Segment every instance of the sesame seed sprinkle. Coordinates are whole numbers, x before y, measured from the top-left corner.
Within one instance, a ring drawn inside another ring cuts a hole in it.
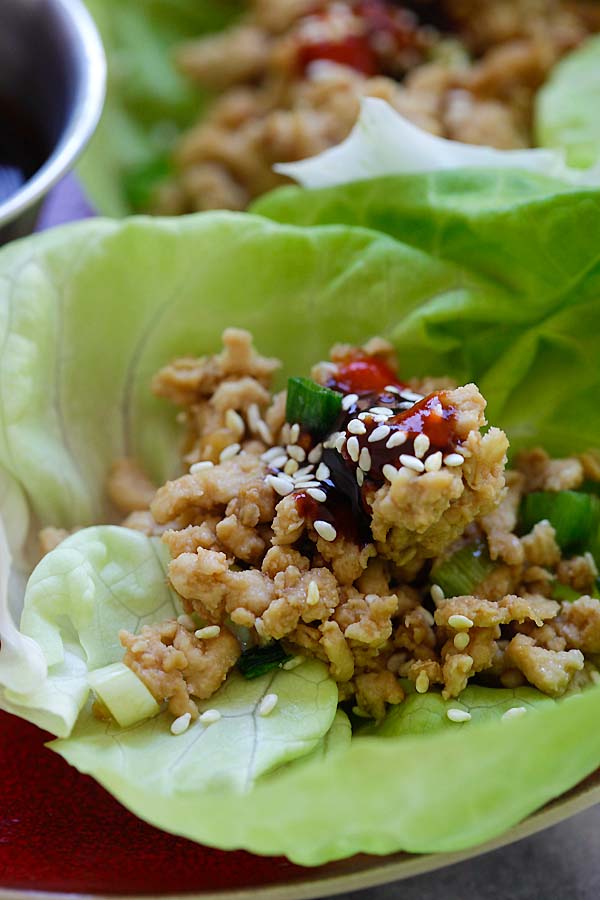
[[[238,412],[231,408],[225,412],[225,423],[228,429],[234,433],[237,438],[241,437],[244,433],[245,429],[245,422]]]
[[[395,394],[401,394],[401,390],[399,387],[392,385],[386,385],[384,389],[385,392]]]
[[[222,716],[220,711],[216,709],[209,709],[202,713],[199,717],[199,722],[204,725],[207,726],[214,724],[220,720]]]
[[[353,393],[345,396],[342,401],[342,409],[347,412],[359,399],[357,394]]]
[[[430,611],[423,606],[420,611],[423,619],[427,622],[427,624],[433,627],[435,623],[434,617]]]
[[[394,466],[390,464],[385,464],[382,469],[382,473],[388,481],[393,482],[398,474],[398,470]]]
[[[220,633],[220,626],[216,625],[209,625],[196,630],[194,634],[197,639],[210,639],[218,637]]]
[[[429,689],[430,683],[429,677],[425,671],[421,671],[417,677],[415,684],[416,689],[417,693],[422,694],[426,693]]]
[[[327,497],[326,493],[319,488],[313,487],[307,488],[307,494],[311,497],[316,501],[322,503],[326,501]]]
[[[361,421],[365,421],[371,418],[372,418],[370,412],[363,412],[359,413],[358,417]]]
[[[386,448],[391,449],[400,446],[406,442],[408,435],[403,431],[399,430],[393,432],[389,438],[386,444]]]
[[[414,403],[418,402],[423,399],[423,395],[406,389],[401,390],[401,396],[407,400],[411,401]]]
[[[438,471],[441,469],[442,461],[442,456],[441,451],[437,451],[426,458],[424,462],[425,471],[430,472]]]
[[[251,403],[248,407],[246,414],[249,426],[252,431],[256,431],[258,426],[259,421],[261,420],[260,412],[257,403]]]
[[[304,462],[306,458],[306,454],[305,450],[301,447],[297,445],[292,444],[288,444],[286,448],[288,455],[299,463]]]
[[[308,459],[309,463],[313,464],[317,464],[321,461],[323,446],[320,442],[308,453]]]
[[[191,714],[187,712],[173,720],[170,727],[170,730],[173,735],[179,735],[185,732],[188,728],[190,724],[191,720]]]
[[[240,451],[241,447],[239,443],[232,443],[223,449],[220,454],[219,458],[221,463],[231,459],[237,455]]]
[[[387,438],[391,430],[389,426],[384,424],[376,427],[371,433],[368,438],[368,442],[372,443],[384,440]]]
[[[452,453],[444,457],[444,465],[451,467],[457,467],[463,464],[464,460],[463,456],[457,453]]]
[[[445,599],[445,595],[443,590],[439,584],[433,584],[430,590],[430,594],[432,599],[436,605],[440,604]]]
[[[191,474],[195,474],[201,471],[206,470],[214,466],[213,462],[208,460],[193,463],[189,470]]]
[[[387,407],[373,407],[369,409],[369,414],[376,416],[384,416],[389,417],[394,415],[393,410]]]
[[[186,614],[182,614],[177,617],[177,622],[188,631],[192,631],[196,629],[196,623],[190,615]]]
[[[330,470],[328,466],[324,463],[320,463],[316,471],[316,478],[321,481],[327,480],[330,476]]]
[[[298,469],[295,474],[294,479],[298,480],[314,473],[314,467],[311,465],[309,465]]]
[[[297,471],[299,467],[298,463],[295,459],[291,458],[286,462],[283,470],[285,474],[290,475],[294,475]]]
[[[457,723],[462,723],[467,722],[471,720],[471,714],[467,711],[456,708],[448,709],[446,714],[448,719],[452,722]]]
[[[364,471],[360,468],[359,467],[356,471],[356,479],[359,486],[360,487],[362,487],[364,480],[365,475]]]
[[[470,641],[468,633],[464,631],[458,633],[454,636],[453,643],[454,647],[458,650],[461,651],[466,649]]]
[[[293,492],[294,488],[293,482],[283,476],[277,476],[269,475],[265,480],[276,492],[279,495],[283,497]]]
[[[303,663],[305,658],[300,655],[298,655],[288,660],[283,664],[282,668],[287,671],[291,671],[299,666]]]
[[[448,625],[452,628],[456,630],[467,630],[474,626],[474,622],[470,618],[464,615],[458,614],[453,614],[448,619]]]
[[[270,430],[266,423],[261,419],[257,427],[257,431],[259,436],[264,442],[266,444],[272,443],[273,438]]]
[[[347,426],[347,431],[353,434],[357,435],[361,435],[366,433],[366,427],[363,421],[356,419],[352,419]]]
[[[262,718],[270,715],[275,708],[278,702],[278,695],[274,693],[270,693],[265,695],[261,701],[258,709],[258,713]]]
[[[430,446],[430,439],[426,434],[422,433],[415,438],[414,443],[414,453],[417,458],[422,459],[425,454],[429,450]]]
[[[315,479],[308,477],[306,477],[301,479],[294,482],[295,487],[298,491],[300,489],[304,490],[310,488],[321,488],[321,482]]]
[[[350,457],[353,462],[357,462],[359,458],[360,450],[360,446],[358,440],[354,435],[348,439],[347,444],[347,451]]]
[[[333,525],[323,520],[316,520],[314,523],[315,530],[320,537],[329,542],[333,542],[337,536],[337,532]]]
[[[363,447],[360,452],[359,461],[359,466],[363,471],[367,472],[370,470],[372,463],[371,455],[369,450],[367,447]]]
[[[290,444],[296,444],[300,435],[300,426],[297,422],[291,425],[290,432]]]
[[[342,432],[337,438],[334,445],[336,450],[341,453],[346,441],[346,437]]]
[[[261,458],[263,461],[270,462],[279,456],[284,453],[284,448],[280,446],[275,446],[261,454]]]
[[[272,459],[272,460],[269,464],[271,468],[281,469],[285,466],[288,461],[288,456],[284,453],[280,455]]]
[[[262,618],[257,617],[254,623],[254,627],[258,635],[262,638],[266,638],[266,635]]]
[[[414,471],[420,473],[424,471],[424,465],[422,461],[414,456],[407,454],[402,454],[399,459],[401,464]]]
[[[527,708],[523,706],[513,707],[507,710],[502,716],[502,720],[509,720],[519,718],[527,712]]]
[[[307,592],[306,601],[308,606],[314,606],[318,604],[320,599],[320,593],[318,585],[316,581],[311,580],[309,584]]]

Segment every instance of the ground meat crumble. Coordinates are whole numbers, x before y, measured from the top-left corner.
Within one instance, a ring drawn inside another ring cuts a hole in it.
[[[160,537],[172,554],[167,576],[183,602],[180,618],[144,627],[140,634],[120,633],[125,662],[174,716],[198,716],[196,700],[209,698],[219,687],[242,653],[240,641],[261,646],[280,640],[286,653],[297,658],[312,656],[326,663],[343,699],[359,715],[382,718],[388,705],[403,702],[408,678],[421,694],[439,684],[445,698],[456,698],[471,681],[510,687],[528,683],[554,697],[590,679],[585,655],[600,654],[600,601],[592,596],[598,572],[591,553],[564,558],[549,521],[538,522],[528,534],[517,534],[519,504],[526,491],[571,489],[600,474],[593,454],[553,461],[540,448],[518,455],[515,470],[505,470],[508,441],[500,428],[485,428],[485,401],[474,384],[455,387],[446,380],[398,381],[392,347],[379,338],[360,348],[339,345],[332,349],[331,361],[314,367],[313,379],[343,394],[342,408],[332,430],[319,441],[297,423],[285,421],[285,392],[271,394],[271,379],[280,364],[257,354],[247,331],[227,329],[221,355],[174,361],[155,376],[154,391],[181,406],[185,425],[184,459],[189,471],[155,491],[132,461],[117,462],[110,475],[110,493],[129,526]],[[485,548],[491,567],[468,595],[446,596],[433,580],[440,561],[474,542]],[[580,595],[573,603],[553,598],[557,584]],[[46,530],[42,539],[49,548],[67,534]]]

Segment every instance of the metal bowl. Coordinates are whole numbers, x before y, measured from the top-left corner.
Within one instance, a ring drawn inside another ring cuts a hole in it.
[[[9,137],[14,126],[13,113],[28,124],[25,135],[34,134],[40,143],[38,167],[22,185],[0,202],[0,244],[33,231],[41,201],[50,189],[72,166],[94,131],[101,113],[105,93],[106,63],[101,42],[94,24],[81,0],[0,0],[0,120],[0,131]],[[29,141],[26,135],[23,145],[26,149]]]

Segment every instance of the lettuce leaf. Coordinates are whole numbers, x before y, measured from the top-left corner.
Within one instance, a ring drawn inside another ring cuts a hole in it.
[[[253,329],[261,351],[284,358],[284,376],[306,372],[334,341],[360,341],[377,332],[390,337],[399,349],[402,371],[477,379],[490,398],[489,419],[507,427],[515,446],[540,441],[556,454],[600,443],[598,348],[600,319],[599,196],[594,190],[548,191],[532,174],[490,172],[473,175],[463,172],[388,179],[304,194],[313,205],[294,194],[294,212],[328,221],[342,209],[349,224],[290,226],[256,216],[217,213],[170,220],[90,221],[29,238],[0,250],[0,465],[7,479],[1,511],[13,560],[28,564],[27,546],[38,525],[81,526],[115,519],[102,487],[110,462],[124,454],[136,457],[158,483],[178,471],[176,410],[149,392],[151,374],[176,354],[214,352],[223,328],[233,324]],[[317,756],[274,773],[273,767],[290,759],[287,746],[268,758],[253,789],[244,795],[229,774],[218,793],[203,782],[190,796],[174,782],[149,790],[152,759],[160,758],[163,723],[139,751],[133,737],[126,737],[124,753],[89,749],[108,738],[81,712],[72,735],[58,746],[138,814],[161,827],[213,845],[284,854],[307,865],[361,851],[378,853],[459,849],[493,836],[579,781],[600,764],[600,691],[594,687],[583,695],[528,712],[522,719],[447,726],[431,733],[363,736],[322,755],[316,747],[332,721],[334,703],[301,749]],[[82,531],[63,546],[69,554],[61,570],[69,586],[52,606],[38,568],[23,623],[25,635],[47,662],[49,675],[37,689],[55,692],[28,706],[30,692],[9,702],[14,685],[2,667],[5,637],[24,602],[14,579],[0,591],[0,677],[3,706],[65,735],[77,705],[85,704],[83,680],[91,658],[109,663],[114,632],[112,596],[120,598],[118,573],[108,582],[100,544],[108,548],[112,537],[96,529],[91,556],[69,576],[74,542],[88,540]],[[95,645],[91,622],[100,602],[111,631],[106,658]],[[20,646],[8,674],[32,675],[31,647]],[[140,551],[141,572],[165,594],[164,573]],[[134,598],[136,581],[125,555],[115,550]],[[65,664],[66,693],[53,677]],[[127,600],[117,617],[139,615]],[[107,601],[101,580],[112,586]],[[48,569],[49,590],[56,574]]]
[[[149,193],[164,166],[163,162],[179,130],[192,124],[198,117],[208,98],[206,93],[194,88],[177,72],[172,59],[172,51],[179,43],[225,27],[240,13],[241,3],[235,0],[137,0],[85,0],[100,30],[108,61],[108,88],[104,112],[99,126],[78,166],[79,174],[90,198],[101,213],[116,216],[127,215],[138,204],[144,205],[143,195]]]
[[[579,48],[566,56],[554,69],[549,80],[536,95],[535,126],[537,141],[543,147],[564,149],[569,166],[584,169],[594,165],[597,172],[600,159],[600,120],[598,113],[600,106],[600,35],[589,39]]]
[[[600,166],[584,171],[567,165],[562,150],[550,149],[499,150],[485,146],[470,145],[432,135],[411,122],[385,101],[378,98],[364,98],[361,102],[360,116],[348,137],[339,144],[305,160],[274,165],[276,171],[293,179],[306,188],[322,188],[391,174],[411,174],[461,169],[465,167],[483,169],[516,169],[562,180],[567,184],[600,185]]]

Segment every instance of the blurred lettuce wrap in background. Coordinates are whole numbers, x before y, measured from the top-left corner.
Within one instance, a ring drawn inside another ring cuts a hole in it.
[[[158,484],[179,471],[176,413],[148,389],[153,373],[175,355],[211,353],[227,325],[252,329],[261,352],[282,356],[286,375],[305,373],[335,341],[361,342],[375,333],[389,338],[398,350],[401,375],[444,374],[477,382],[489,400],[488,417],[506,428],[514,449],[539,443],[555,455],[600,445],[598,345],[600,331],[599,192],[509,170],[398,176],[312,192],[282,192],[263,211],[330,222],[334,206],[350,224],[287,225],[249,214],[213,213],[168,220],[138,218],[119,223],[100,219],[58,229],[9,246],[0,252],[0,454],[3,569],[0,584],[0,704],[58,735],[51,746],[80,770],[91,774],[134,812],[157,826],[211,845],[287,856],[309,866],[358,852],[457,850],[487,840],[570,788],[600,765],[599,688],[555,702],[529,689],[471,688],[451,705],[474,713],[471,722],[449,725],[440,695],[412,696],[393,715],[350,738],[348,722],[336,709],[337,688],[318,661],[245,682],[236,674],[209,703],[223,714],[217,723],[172,736],[165,713],[125,729],[90,716],[88,673],[122,658],[115,634],[119,627],[139,628],[151,616],[179,612],[178,598],[164,583],[165,550],[160,542],[115,526],[88,527],[117,520],[104,492],[106,474],[115,457],[134,456]],[[35,559],[35,534],[41,525],[82,528],[44,558],[24,588]],[[268,720],[257,715],[258,705],[275,681],[279,704]],[[514,722],[501,717],[515,705],[528,711]],[[24,609],[19,633],[12,622]]]

